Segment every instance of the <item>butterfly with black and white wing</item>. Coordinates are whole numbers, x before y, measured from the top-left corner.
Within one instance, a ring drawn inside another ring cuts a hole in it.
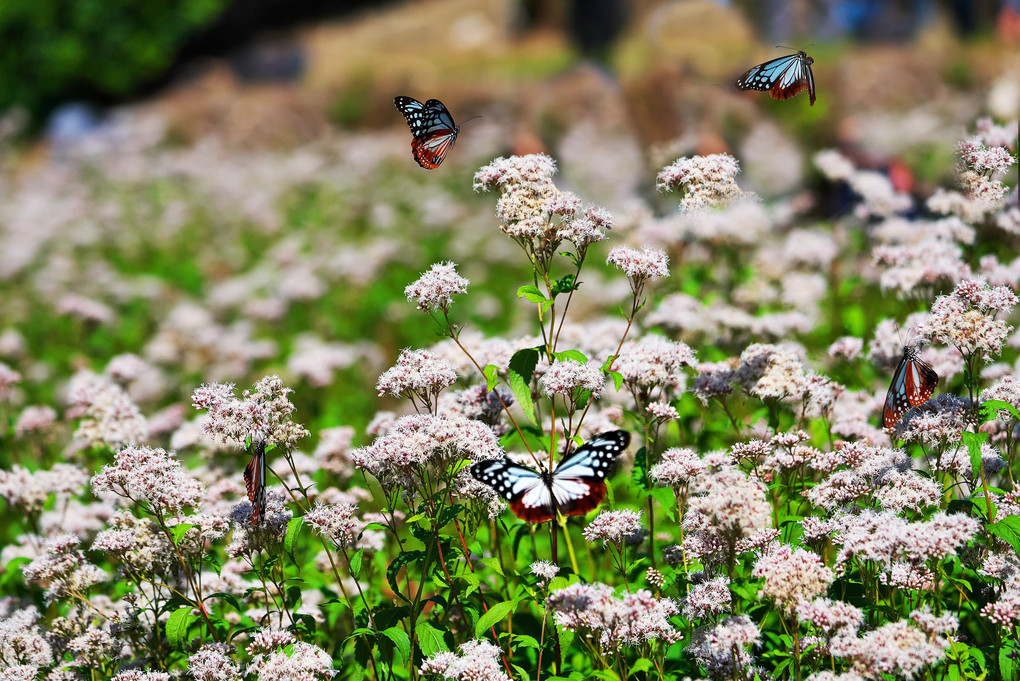
[[[906,346],[902,357],[893,375],[883,408],[883,426],[893,429],[908,409],[921,405],[928,401],[938,385],[939,377],[932,367],[919,358],[917,348],[910,346]]]
[[[597,508],[607,494],[605,482],[617,457],[625,451],[631,439],[627,431],[617,430],[602,433],[592,438],[581,447],[567,454],[551,473],[516,464],[507,459],[484,461],[471,465],[470,472],[475,479],[493,488],[499,496],[507,501],[515,514],[526,522],[539,523],[554,519],[558,512],[565,516],[583,515]]]
[[[773,99],[785,100],[794,96],[804,89],[808,89],[810,106],[816,102],[813,74],[811,68],[814,60],[801,50],[796,53],[768,61],[751,68],[737,80],[736,85],[740,90],[768,90]]]
[[[394,98],[395,107],[404,115],[412,134],[412,154],[420,166],[427,169],[437,168],[444,160],[449,150],[455,143],[460,130],[459,126],[454,123],[452,116],[444,104],[436,99],[430,99],[423,103],[408,96],[398,96]]]

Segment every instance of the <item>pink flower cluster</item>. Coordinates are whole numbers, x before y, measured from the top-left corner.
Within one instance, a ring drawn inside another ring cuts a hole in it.
[[[396,485],[408,490],[418,490],[425,467],[432,466],[442,473],[462,459],[477,461],[498,458],[503,455],[501,446],[491,428],[478,421],[460,418],[447,419],[426,414],[414,414],[399,418],[386,433],[375,440],[371,445],[354,450],[350,456],[357,468],[371,474],[387,487]]]
[[[753,678],[748,673],[753,660],[748,648],[758,646],[761,640],[761,632],[752,620],[746,614],[727,618],[710,629],[700,630],[687,650],[707,671],[711,677],[720,679]]]
[[[571,193],[558,190],[552,181],[556,166],[552,158],[543,153],[524,156],[499,157],[474,175],[474,189],[484,191],[499,188],[502,194],[497,202],[496,215],[502,224],[501,230],[509,236],[518,239],[535,242],[532,247],[542,257],[552,254],[561,240],[570,240],[581,252],[590,244],[605,239],[603,230],[612,228],[612,219],[606,210],[592,205],[582,210],[580,199]],[[558,228],[551,221],[555,218],[560,219]]]
[[[398,357],[397,364],[384,372],[379,378],[376,386],[379,396],[389,393],[395,396],[418,397],[431,403],[442,390],[451,385],[458,379],[457,371],[452,363],[428,349],[403,349]]]
[[[995,318],[997,314],[1007,315],[1018,302],[1017,296],[1007,287],[989,287],[981,281],[966,280],[959,283],[952,294],[938,297],[932,307],[930,316],[921,329],[921,333],[930,340],[955,346],[964,356],[980,354],[986,361],[1001,353],[1002,345],[1012,328],[1003,321]]]
[[[696,354],[690,347],[681,342],[671,340],[659,334],[649,333],[634,341],[628,341],[623,344],[619,356],[613,366],[614,370],[619,371],[626,383],[641,391],[646,392],[658,388],[681,391],[685,384],[684,367],[694,367],[696,360]]]
[[[669,618],[680,613],[677,604],[670,598],[657,599],[647,590],[640,590],[617,597],[610,586],[600,583],[589,584],[575,583],[552,593],[547,600],[547,605],[553,613],[557,624],[573,631],[578,631],[595,642],[602,651],[609,652],[617,651],[623,645],[638,646],[653,640],[661,640],[673,644],[683,636],[670,622]]]
[[[278,376],[266,376],[255,383],[251,391],[245,390],[240,399],[235,396],[233,384],[205,384],[195,390],[192,396],[194,408],[208,411],[203,430],[210,437],[243,446],[247,438],[264,441],[268,445],[276,445],[289,449],[293,448],[299,440],[308,435],[308,430],[291,419],[295,408],[288,396],[292,390],[286,387]]]
[[[622,246],[617,246],[610,250],[605,263],[615,266],[624,272],[630,281],[632,290],[640,290],[645,282],[669,276],[668,257],[664,251],[655,248],[633,249]]]
[[[682,602],[684,617],[691,620],[701,619],[714,616],[729,610],[732,599],[732,594],[729,587],[729,580],[725,577],[719,577],[692,585],[686,597]]]
[[[682,191],[684,195],[680,203],[681,210],[686,212],[709,208],[718,208],[747,195],[737,185],[735,178],[740,170],[739,162],[728,154],[712,154],[704,156],[682,157],[660,171],[656,178],[656,188],[660,191]]]
[[[359,533],[365,525],[353,515],[358,508],[356,504],[344,503],[326,505],[318,504],[304,515],[304,522],[311,526],[315,532],[332,542],[335,546],[346,549],[355,547]]]
[[[420,675],[438,676],[451,681],[511,681],[500,664],[501,651],[499,647],[483,639],[475,639],[459,645],[459,654],[447,651],[437,653],[423,661],[419,671]]]
[[[189,507],[193,508],[198,506],[205,491],[205,486],[189,474],[174,454],[159,448],[141,447],[127,447],[116,454],[114,463],[105,466],[90,482],[94,493],[110,492],[136,503],[146,504],[153,513],[160,515],[180,515]]]
[[[755,564],[751,575],[757,577],[764,577],[765,583],[759,595],[774,600],[781,610],[790,613],[802,602],[824,594],[834,579],[834,575],[817,554],[801,548],[794,548],[787,545],[779,545],[761,556]]]
[[[600,397],[604,391],[605,377],[598,363],[590,362],[585,364],[573,359],[558,359],[547,369],[540,379],[540,383],[545,393],[550,396],[557,395],[567,395],[573,402],[573,397],[577,391],[581,390],[590,392],[596,398]]]
[[[600,539],[607,543],[618,544],[640,542],[647,531],[642,524],[642,512],[626,509],[610,510],[599,513],[585,529],[583,533],[584,539],[589,542],[594,542]]]
[[[405,294],[408,300],[416,302],[417,308],[431,313],[438,310],[445,315],[453,301],[451,297],[455,294],[463,294],[467,292],[468,280],[457,273],[455,263],[451,262],[435,263],[428,272],[422,274],[420,278],[405,288]]]
[[[663,453],[659,462],[651,467],[648,474],[653,480],[677,489],[684,488],[696,477],[706,469],[706,464],[694,450],[685,448],[670,448]]]

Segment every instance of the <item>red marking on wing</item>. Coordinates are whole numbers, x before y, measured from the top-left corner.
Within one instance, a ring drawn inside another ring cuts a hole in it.
[[[808,83],[806,77],[802,77],[785,87],[781,87],[778,82],[769,90],[770,94],[774,99],[781,100],[785,100],[791,98],[806,88],[808,88]],[[813,93],[812,92],[811,103],[813,106],[814,100]]]
[[[421,167],[429,169],[437,168],[443,161],[454,137],[447,131],[439,130],[427,136],[412,139],[412,152],[415,159]],[[446,141],[434,147],[434,140],[438,137],[448,137]]]
[[[555,512],[551,507],[547,506],[532,507],[524,504],[520,498],[509,501],[509,504],[511,509],[518,517],[527,522],[532,523],[540,523],[555,519]]]
[[[263,509],[261,508],[265,495],[265,481],[261,475],[263,467],[260,459],[264,456],[264,452],[256,451],[247,465],[243,474],[249,500],[252,504],[252,525],[257,524],[260,518]]]
[[[558,509],[564,516],[572,516],[585,515],[599,506],[605,497],[607,491],[605,483],[601,481],[592,481],[584,480],[589,489],[586,494],[580,497],[571,500]]]

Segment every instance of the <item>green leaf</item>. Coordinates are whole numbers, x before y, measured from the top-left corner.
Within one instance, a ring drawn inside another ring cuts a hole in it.
[[[553,284],[552,289],[552,295],[554,298],[561,293],[570,292],[579,288],[581,282],[575,280],[574,274],[567,274],[562,277]],[[575,265],[577,264],[576,255],[568,253],[563,253],[564,256],[570,258]]]
[[[532,636],[520,634],[515,634],[512,638],[512,642],[516,648],[532,648],[539,649],[540,646],[537,640]]]
[[[517,599],[501,602],[494,605],[477,620],[474,631],[476,638],[482,638],[485,632],[497,623],[505,619],[518,603]]]
[[[629,672],[630,675],[640,672],[644,672],[652,670],[655,667],[650,659],[642,657],[635,661],[635,663],[630,667]]]
[[[675,492],[672,488],[657,486],[649,490],[648,494],[658,502],[663,511],[670,519],[675,521],[677,516],[677,508]]]
[[[222,592],[218,592],[204,598],[207,601],[212,598],[218,598],[232,606],[237,612],[242,612],[242,607],[240,601],[232,594]]]
[[[539,358],[539,352],[534,348],[528,348],[517,351],[510,360],[508,374],[508,381],[516,400],[521,407],[525,415],[532,424],[537,424],[530,386],[530,382]]]
[[[356,578],[360,575],[363,565],[364,549],[360,549],[352,555],[350,559],[350,568],[351,576]]]
[[[635,455],[634,463],[631,476],[632,480],[637,487],[642,490],[648,490],[649,488],[647,472],[648,470],[646,459],[646,447],[641,447]]]
[[[967,446],[971,462],[973,476],[974,480],[980,480],[982,475],[983,461],[981,446],[988,438],[988,433],[976,433],[965,431],[962,434],[963,443]]]
[[[439,514],[438,522],[438,526],[440,529],[444,527],[454,520],[466,507],[460,504],[455,504],[442,507]]]
[[[505,576],[503,569],[498,558],[492,557],[478,560],[476,563],[488,566],[490,568],[501,576]]]
[[[491,391],[499,384],[501,380],[498,374],[499,370],[499,367],[493,364],[488,364],[483,369],[483,374],[486,380],[487,387],[487,391]]]
[[[994,536],[1008,543],[1019,556],[1020,554],[1020,517],[1012,515],[1006,517],[999,521],[985,526],[986,530]]]
[[[400,569],[408,564],[424,560],[425,556],[425,552],[420,549],[415,551],[402,551],[387,567],[386,574],[388,583],[395,594],[404,600],[410,603],[409,599],[400,592],[397,583],[397,577]]]
[[[174,546],[180,546],[180,543],[187,532],[191,529],[198,526],[194,524],[185,523],[181,523],[175,526],[174,526],[169,529],[173,542]]]
[[[987,400],[981,403],[981,410],[983,422],[997,418],[999,411],[1006,411],[1010,413],[1014,419],[1020,421],[1020,411],[1015,407],[1009,403],[1001,400]]]
[[[407,633],[399,627],[394,626],[380,632],[385,636],[392,641],[394,645],[401,655],[401,662],[405,661],[410,659],[411,646],[411,642]]]
[[[999,678],[1004,679],[1013,679],[1017,678],[1017,665],[1013,657],[1015,649],[1005,646],[999,649],[998,661],[999,663]]]
[[[552,299],[547,297],[537,286],[531,285],[526,285],[519,288],[517,294],[519,298],[524,298],[529,302],[540,305],[540,319],[554,302]]]
[[[294,517],[288,523],[284,543],[285,551],[292,561],[297,562],[295,555],[296,543],[300,528],[303,523],[303,517]]]
[[[612,380],[614,384],[616,392],[620,392],[623,382],[623,377],[621,372],[617,371],[609,371],[608,375]]]
[[[165,626],[166,630],[167,639],[173,649],[179,651],[183,651],[187,638],[187,632],[192,623],[198,620],[198,616],[191,613],[193,608],[189,606],[184,606],[173,612],[168,619]]]
[[[573,360],[583,364],[587,364],[589,360],[583,353],[577,350],[566,350],[559,352],[553,353],[554,358],[561,361],[568,360]]]
[[[449,649],[444,639],[442,631],[438,629],[426,620],[418,621],[415,629],[419,648],[423,656],[429,657],[439,652],[448,651]]]

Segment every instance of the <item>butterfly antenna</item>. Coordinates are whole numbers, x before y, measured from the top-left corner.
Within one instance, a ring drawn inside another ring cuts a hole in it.
[[[788,49],[792,50],[799,51],[798,48],[793,47],[784,45],[777,45],[774,47],[779,48]]]
[[[482,115],[477,115],[460,122],[462,123],[459,124],[462,125],[467,122],[475,119],[483,117]]]

